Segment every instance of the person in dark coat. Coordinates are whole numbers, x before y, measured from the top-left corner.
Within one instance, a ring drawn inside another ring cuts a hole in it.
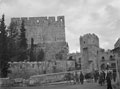
[[[75,72],[75,83],[77,84],[79,81],[78,74],[79,73]]]
[[[111,80],[110,74],[108,72],[106,77],[107,85],[107,89],[112,89]]]
[[[82,72],[80,74],[80,83],[83,84],[84,82],[84,76]]]
[[[97,71],[95,71],[94,75],[94,79],[95,83],[96,83],[99,77],[99,72]]]
[[[104,71],[102,71],[103,77],[103,84],[105,84],[105,79],[106,75]]]
[[[113,79],[115,83],[116,80],[116,72],[113,72]]]
[[[99,84],[102,86],[104,82],[104,76],[102,72],[101,71],[99,78]]]

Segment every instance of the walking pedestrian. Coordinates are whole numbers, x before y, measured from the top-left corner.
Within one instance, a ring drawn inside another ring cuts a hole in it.
[[[113,72],[113,79],[115,83],[116,80],[116,72]]]
[[[105,84],[105,81],[106,77],[105,79],[106,75],[104,71],[102,71],[103,79],[103,84]]]
[[[73,74],[73,84],[76,84],[76,75],[74,71]]]
[[[95,71],[93,75],[95,83],[96,83],[98,78],[97,71]]]
[[[111,77],[109,73],[108,72],[106,77],[107,85],[107,89],[112,89],[111,81]]]
[[[104,76],[102,72],[101,71],[99,78],[99,83],[102,87],[104,80]]]
[[[84,76],[81,70],[80,77],[80,83],[83,84],[84,82]]]
[[[76,85],[79,81],[78,75],[76,70],[75,75],[75,77]]]

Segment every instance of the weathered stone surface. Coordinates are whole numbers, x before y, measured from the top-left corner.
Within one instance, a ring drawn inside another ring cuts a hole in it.
[[[70,68],[74,68],[75,66],[74,62],[72,61],[50,61],[52,62],[45,61],[47,62],[43,61],[45,62],[11,62],[10,65],[10,70],[12,71],[9,75],[9,77],[14,79],[15,78],[22,78],[27,79],[31,76],[36,75],[44,74],[44,70],[46,73],[46,74],[51,73],[64,72],[68,70]]]
[[[37,44],[39,43],[59,41],[65,42],[65,29],[64,16],[58,16],[56,21],[55,22],[55,17],[32,17],[12,18],[11,21],[12,22],[18,23],[15,25],[17,25],[17,29],[19,30],[21,25],[22,20],[24,20],[26,31],[26,35],[28,43],[29,44],[31,44],[31,38],[35,39],[34,40],[34,43]]]
[[[60,60],[66,60],[67,58],[68,50],[69,50],[66,42],[53,42],[49,43],[44,43],[46,44],[41,43],[36,46],[34,51],[36,51],[34,53],[38,55],[39,55],[40,48],[41,49],[43,49],[45,54],[45,60],[49,61]],[[61,56],[61,58],[57,57],[57,55]]]
[[[83,70],[87,69],[94,70],[92,69],[97,69],[97,52],[98,52],[100,48],[99,47],[99,38],[94,34],[85,34],[85,35],[80,37],[80,48],[82,56],[81,62],[82,64],[82,68]]]
[[[20,34],[20,29],[21,23],[24,19],[25,28],[26,30],[26,34],[27,42],[29,47],[27,48],[30,48],[31,42],[31,38],[33,38],[35,46],[36,45],[37,45],[35,49],[36,52],[39,52],[40,49],[43,49],[45,53],[45,60],[52,60],[56,59],[55,56],[57,54],[62,51],[63,51],[66,53],[64,54],[62,59],[64,59],[65,60],[67,56],[68,50],[68,46],[66,42],[65,35],[65,25],[64,16],[58,16],[57,18],[53,17],[27,17],[15,18],[11,18],[11,22],[15,22],[16,23],[16,27],[19,34]],[[38,55],[38,53],[35,54]]]

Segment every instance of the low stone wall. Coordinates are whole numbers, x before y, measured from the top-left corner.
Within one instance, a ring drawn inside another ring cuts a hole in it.
[[[55,73],[49,74],[39,75],[31,76],[29,82],[30,85],[38,85],[50,83],[62,81],[64,81],[65,73],[65,72],[61,73]]]
[[[13,86],[11,87],[18,86],[23,86],[21,87],[26,86],[35,86],[39,85],[37,86],[44,84],[48,84],[57,82],[66,81],[65,78],[65,76],[68,72],[75,73],[75,71],[79,73],[80,73],[81,70],[76,70],[74,71],[67,71],[69,72],[65,71],[67,72],[53,73],[48,74],[36,75],[32,76],[28,79],[18,78],[13,79],[5,78],[1,78],[0,81],[0,86]]]
[[[81,71],[82,70],[75,70],[73,71],[69,71],[57,73],[46,74],[40,75],[35,75],[30,77],[29,81],[29,85],[39,85],[52,83],[57,82],[66,81],[65,75],[68,73],[73,73],[73,75],[76,71],[79,75]]]
[[[74,69],[75,65],[74,61],[62,61],[50,62],[46,61],[48,62],[14,62],[10,63],[10,70],[13,72],[8,75],[9,77],[9,78],[13,79],[18,78],[28,79],[31,77],[29,76],[37,75],[46,74],[53,73],[64,72],[68,70],[69,69]]]
[[[0,86],[8,86],[10,83],[10,79],[8,78],[0,78]]]

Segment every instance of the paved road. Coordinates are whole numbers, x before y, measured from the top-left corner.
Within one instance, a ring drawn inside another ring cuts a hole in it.
[[[14,87],[10,88],[1,88],[4,89],[107,89],[106,85],[101,86],[95,83],[86,83],[82,85],[78,84],[74,85],[69,84],[65,84],[53,85],[44,86],[30,87],[16,87],[12,88]]]

